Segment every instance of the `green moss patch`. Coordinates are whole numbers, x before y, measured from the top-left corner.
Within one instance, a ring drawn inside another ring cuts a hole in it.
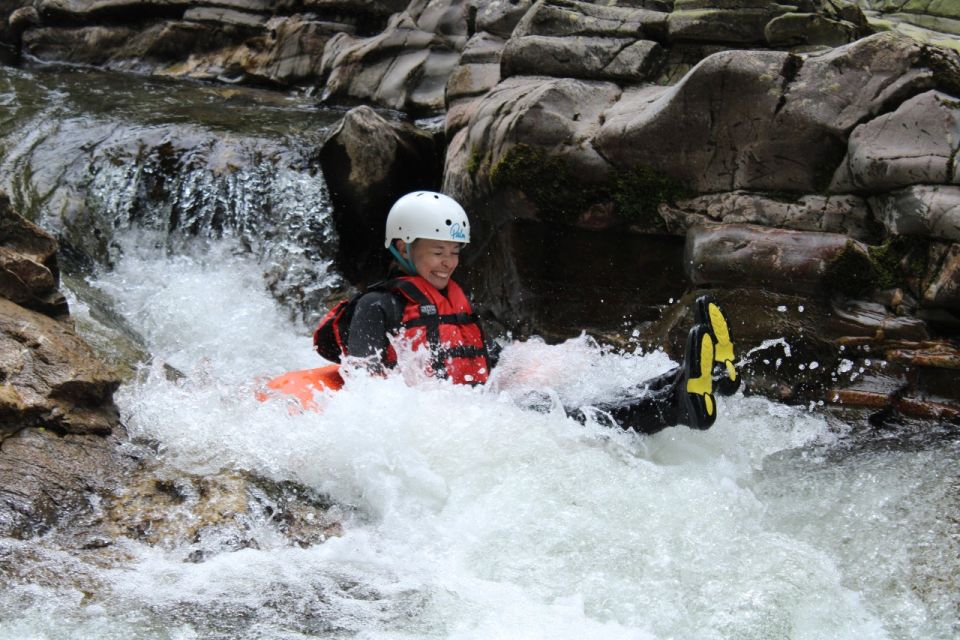
[[[827,262],[824,275],[824,281],[828,290],[833,293],[838,293],[848,297],[857,297],[865,294],[877,287],[878,276],[875,266],[868,253],[864,253],[853,241],[848,241],[844,249],[831,260]]]
[[[678,200],[689,195],[689,191],[677,180],[648,166],[641,166],[614,172],[609,182],[609,196],[616,205],[618,215],[627,222],[662,226],[663,222],[658,213],[658,208],[661,203],[673,204]]]
[[[876,270],[878,275],[877,286],[882,289],[908,285],[923,277],[926,266],[928,251],[928,242],[922,238],[909,236],[896,236],[887,239],[883,244],[869,248],[870,256],[876,266]]]
[[[664,202],[673,203],[689,193],[681,182],[649,166],[641,166],[613,171],[603,183],[583,183],[572,164],[562,158],[550,155],[543,150],[526,144],[518,144],[507,152],[491,169],[491,184],[498,189],[514,189],[523,193],[539,210],[540,218],[547,221],[573,225],[583,212],[595,205],[613,203],[615,215],[626,223],[639,224],[663,229],[663,222],[657,211],[659,204]]]
[[[824,280],[829,291],[849,297],[856,297],[864,295],[875,289],[887,289],[898,287],[916,289],[915,284],[923,277],[928,249],[927,242],[920,238],[904,236],[890,237],[880,245],[867,247],[867,252],[862,251],[853,241],[848,241],[844,249],[835,257],[826,264]]]

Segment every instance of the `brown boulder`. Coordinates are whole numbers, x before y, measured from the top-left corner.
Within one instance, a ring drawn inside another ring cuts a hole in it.
[[[466,5],[451,0],[436,3],[412,2],[406,11],[391,17],[386,28],[381,33],[369,38],[355,37],[345,33],[337,33],[326,45],[322,61],[322,72],[325,79],[323,100],[329,102],[363,102],[419,115],[440,113],[445,108],[444,92],[449,76],[458,65],[461,53],[468,39]]]
[[[57,261],[57,243],[53,237],[12,210],[9,199],[5,194],[0,193],[0,296],[20,305],[55,317],[66,316],[68,312],[67,302],[59,290],[59,271]]]
[[[29,426],[42,427],[59,432],[79,434],[109,434],[118,422],[118,413],[111,396],[119,384],[119,380],[98,361],[89,347],[75,332],[71,325],[19,306],[5,299],[0,299],[0,376],[4,382],[0,386],[0,433],[12,433]]]
[[[610,167],[589,142],[601,122],[603,113],[620,97],[621,91],[614,83],[529,76],[516,76],[502,81],[472,107],[469,124],[454,135],[447,152],[444,179],[444,191],[469,203],[474,198],[487,197],[491,189],[490,179],[499,171],[513,183],[530,179],[510,169],[511,150],[515,149],[517,140],[569,162],[571,175],[584,182],[602,180]],[[518,216],[557,213],[538,211],[531,200],[513,212]],[[494,224],[509,213],[499,207],[491,220]],[[552,178],[562,183],[568,177],[557,175]],[[576,183],[567,183],[564,188],[577,189]]]
[[[849,133],[860,123],[892,109],[911,96],[937,87],[948,93],[960,90],[960,59],[945,52],[932,50],[896,34],[879,34],[817,56],[801,56],[771,51],[728,51],[708,57],[675,86],[656,90],[624,91],[624,97],[607,114],[594,143],[602,155],[618,167],[649,165],[674,177],[699,193],[744,189],[808,193],[825,192],[844,157]]]
[[[766,42],[765,28],[771,20],[790,11],[791,7],[767,0],[725,0],[718,2],[711,0],[676,0],[673,11],[669,17],[669,36],[672,41],[696,41],[719,42],[730,44],[760,44]]]
[[[855,23],[839,20],[834,20],[820,14],[792,12],[773,18],[764,28],[765,39],[768,44],[776,47],[806,45],[833,47],[849,43],[864,35],[863,27]]]
[[[501,79],[500,55],[505,43],[502,39],[487,33],[478,33],[470,39],[462,53],[459,66],[452,72],[446,87],[447,111],[445,125],[448,137],[467,124],[476,101],[494,87]]]
[[[794,199],[780,199],[761,193],[739,191],[728,193],[708,194],[681,200],[674,205],[660,204],[659,212],[666,222],[667,228],[672,233],[685,234],[690,227],[711,222],[723,222],[729,224],[739,224],[743,223],[802,231],[826,232],[843,234],[859,240],[868,241],[877,235],[877,225],[872,220],[870,211],[865,200],[855,195],[839,195],[831,196],[809,195]]]
[[[666,36],[668,13],[632,6],[619,6],[569,0],[545,0],[536,3],[523,17],[510,35],[515,39],[534,35],[556,37],[570,36],[641,39],[645,36],[659,40]]]
[[[95,435],[58,434],[46,429],[25,429],[13,434],[3,434],[0,443],[0,535],[26,539],[43,533],[60,524],[68,524],[74,528],[93,517],[94,505],[109,492],[123,469],[131,463],[117,449],[125,437],[119,432],[107,437]]]
[[[0,294],[8,297],[0,297],[0,535],[28,537],[90,507],[88,496],[102,488],[119,463],[115,441],[107,437],[119,426],[119,415],[111,396],[120,383],[117,377],[103,366],[66,318],[68,308],[58,289],[57,244],[51,236],[12,211],[5,195],[0,194]]]
[[[804,232],[742,224],[721,224],[711,223],[688,230],[685,259],[688,276],[695,285],[754,287],[783,292],[828,292],[831,288],[828,266],[856,242],[844,235],[832,233]],[[867,247],[861,246],[859,250],[866,256]]]
[[[479,4],[476,19],[476,30],[480,32],[486,32],[501,39],[506,39],[510,36],[517,24],[534,4],[534,0],[491,0]]]
[[[854,129],[850,136],[846,160],[838,170],[831,187],[834,192],[862,191],[882,192],[917,184],[960,184],[960,177],[955,174],[954,159],[960,148],[956,133],[960,127],[960,101],[939,91],[927,91],[904,102],[894,112],[882,115]]]
[[[654,74],[663,52],[656,42],[626,39],[595,37],[565,37],[527,36],[510,38],[503,51],[501,65],[503,77],[518,75],[548,75],[556,77],[582,78],[594,80],[615,80],[629,82],[640,82]]]

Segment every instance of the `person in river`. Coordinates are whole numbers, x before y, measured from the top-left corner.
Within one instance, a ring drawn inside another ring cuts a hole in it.
[[[333,308],[321,322],[314,336],[314,346],[322,356],[339,361],[340,354],[362,359],[372,371],[381,372],[397,365],[396,338],[402,338],[415,351],[425,347],[429,349],[428,373],[461,384],[484,384],[496,362],[496,355],[487,342],[469,298],[452,278],[459,264],[461,248],[470,241],[469,219],[460,204],[444,194],[419,190],[401,197],[392,207],[386,220],[385,247],[395,258],[388,279],[369,288],[367,292]],[[688,336],[682,363],[673,370],[638,385],[636,394],[624,400],[592,406],[621,427],[649,434],[679,423],[705,430],[714,423],[717,413],[714,391],[726,396],[735,392],[739,384],[727,322],[719,306],[706,296],[696,300],[694,311],[695,322]],[[567,409],[567,413],[582,422],[587,418],[581,408]]]

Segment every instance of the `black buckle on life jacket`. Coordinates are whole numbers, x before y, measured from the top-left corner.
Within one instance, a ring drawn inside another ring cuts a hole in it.
[[[426,331],[426,341],[432,353],[432,367],[436,376],[442,378],[447,378],[446,363],[447,358],[465,358],[480,357],[489,358],[485,337],[478,322],[479,318],[475,312],[438,315],[436,307],[422,291],[407,280],[396,279],[388,282],[385,286],[401,292],[419,306],[420,317],[406,322],[403,326],[410,327],[423,326]],[[476,324],[480,332],[482,346],[460,346],[445,348],[440,345],[440,324],[453,324],[457,325]]]
[[[443,360],[450,358],[465,358],[484,357],[488,356],[486,347],[479,347],[471,345],[462,345],[440,350],[437,357]]]

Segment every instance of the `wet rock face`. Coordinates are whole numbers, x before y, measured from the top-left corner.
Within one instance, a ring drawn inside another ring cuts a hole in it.
[[[12,60],[24,52],[41,60],[77,62],[121,70],[185,77],[288,86],[319,84],[324,45],[336,33],[368,35],[380,31],[390,15],[402,10],[407,4],[406,0],[340,2],[239,0],[224,2],[186,2],[182,0],[143,1],[127,0],[46,0],[32,4],[33,13],[0,14],[8,20],[1,39]]]
[[[118,414],[112,400],[113,391],[119,386],[119,380],[98,361],[89,347],[76,334],[71,325],[22,308],[8,300],[0,299],[0,368],[4,380],[0,389],[0,415],[3,421],[2,432],[11,433],[29,426],[46,428],[63,433],[78,433],[109,434],[118,421]]]
[[[334,206],[334,214],[340,242],[338,248],[338,264],[346,277],[353,282],[372,281],[383,277],[385,270],[383,244],[370,239],[382,239],[387,213],[394,202],[407,192],[420,189],[435,190],[439,187],[436,177],[440,170],[442,153],[441,146],[433,135],[405,123],[388,121],[369,107],[357,107],[349,112],[333,130],[321,149],[320,160]]]
[[[118,415],[111,396],[119,384],[117,377],[100,363],[83,340],[77,336],[67,316],[67,305],[59,289],[59,275],[56,258],[57,243],[50,235],[12,211],[6,196],[1,195],[0,203],[0,290],[6,297],[0,299],[0,385],[1,392],[0,409],[3,419],[0,433],[10,434],[27,427],[43,427],[62,433],[107,435],[117,423]]]
[[[0,535],[24,539],[43,534],[56,526],[68,523],[74,527],[90,523],[95,506],[103,496],[108,495],[117,479],[132,463],[117,451],[123,439],[120,429],[110,436],[61,434],[44,429],[28,428],[11,435],[5,433],[0,445]]]
[[[876,29],[895,30],[927,43],[960,49],[957,37],[960,33],[960,6],[949,0],[857,0],[856,2],[863,10],[870,24]]]
[[[9,198],[0,192],[0,296],[21,306],[55,317],[65,317],[68,313],[67,301],[59,291],[59,270],[57,260],[57,243],[49,234],[12,211]]]
[[[101,488],[120,463],[111,434],[119,427],[119,415],[112,398],[120,379],[100,362],[86,343],[77,335],[67,315],[67,305],[60,291],[56,256],[57,242],[48,234],[12,211],[4,194],[0,198],[0,270],[0,340],[0,534],[28,537],[89,508],[87,498]]]

